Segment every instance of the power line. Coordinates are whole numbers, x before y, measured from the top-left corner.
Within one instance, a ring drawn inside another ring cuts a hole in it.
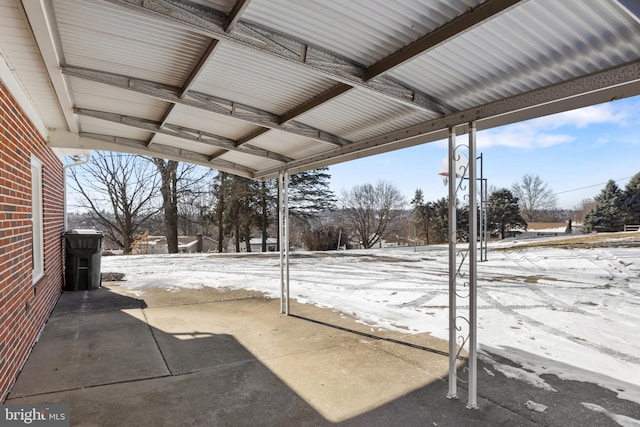
[[[555,193],[556,195],[586,189],[596,187],[607,184],[608,180],[607,182],[596,184],[591,185],[574,189],[557,192]],[[616,182],[626,180],[631,178],[633,177],[625,177],[627,178],[622,178],[614,180],[612,181]]]

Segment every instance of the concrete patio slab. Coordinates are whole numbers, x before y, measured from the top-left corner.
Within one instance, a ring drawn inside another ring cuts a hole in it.
[[[254,292],[206,289],[169,292],[164,289],[146,289],[144,295],[136,297],[117,285],[111,284],[98,290],[63,294],[6,403],[64,403],[71,406],[71,426],[195,425],[200,426],[307,426],[338,425],[355,426],[426,425],[449,426],[534,426],[583,426],[588,419],[591,425],[617,425],[609,415],[586,408],[581,402],[601,403],[614,401],[612,393],[592,385],[585,389],[579,382],[544,377],[558,392],[552,393],[504,376],[480,360],[478,409],[467,409],[464,383],[459,383],[459,399],[447,399],[447,368],[446,343],[424,334],[410,335],[373,328],[338,312],[292,302],[292,317],[278,314],[279,303]],[[529,400],[540,402],[554,409],[544,413],[532,411],[523,404]],[[634,407],[619,400],[621,413],[632,414]]]
[[[65,293],[45,328],[46,332],[40,337],[11,393],[12,397],[39,394],[72,389],[169,375],[169,371],[148,325],[122,311],[119,307],[140,306],[141,302],[127,301],[132,299],[101,291],[90,295],[86,292],[72,293]],[[94,300],[87,306],[84,302],[85,297]],[[76,310],[72,310],[73,302],[78,303]],[[142,309],[131,309],[142,314]],[[94,308],[96,312],[90,312],[88,307]]]

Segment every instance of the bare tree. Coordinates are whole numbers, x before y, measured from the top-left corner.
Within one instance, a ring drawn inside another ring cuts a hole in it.
[[[73,181],[74,189],[82,195],[81,206],[87,208],[94,218],[102,227],[106,237],[114,241],[126,254],[130,253],[135,234],[140,232],[143,224],[160,210],[154,202],[158,186],[158,175],[148,160],[139,156],[108,152],[94,151],[90,161],[81,167],[70,169]]]
[[[518,198],[519,202],[520,210],[524,218],[528,222],[532,222],[537,221],[542,213],[556,208],[557,199],[552,189],[537,175],[529,174],[525,174],[522,178],[520,182],[517,182],[512,185],[512,192],[514,196]]]
[[[192,192],[193,187],[203,178],[206,173],[196,173],[196,166],[188,163],[181,163],[177,161],[155,158],[151,159],[156,166],[160,176],[161,182],[160,190],[163,202],[164,222],[165,234],[167,239],[168,253],[178,253],[179,202],[181,202],[185,195]]]
[[[200,233],[209,236],[214,236],[216,228],[215,216],[216,202],[216,198],[213,192],[213,170],[209,170],[203,175],[197,175],[198,180],[192,182],[190,186],[180,193],[180,203],[178,204],[179,230],[182,235],[194,235]]]
[[[583,221],[584,217],[591,209],[595,207],[596,201],[590,198],[586,198],[581,201],[574,207],[575,213],[575,217],[581,221]]]
[[[398,189],[389,182],[379,181],[376,185],[368,184],[357,186],[348,191],[343,190],[340,200],[341,207],[345,214],[347,222],[354,229],[364,248],[370,248],[384,238],[392,221],[395,212],[403,208],[405,204],[404,198]]]
[[[157,158],[152,159],[158,170],[161,180],[160,190],[163,201],[164,223],[167,242],[168,253],[178,253],[178,176],[177,174],[179,162],[172,160],[166,160]]]

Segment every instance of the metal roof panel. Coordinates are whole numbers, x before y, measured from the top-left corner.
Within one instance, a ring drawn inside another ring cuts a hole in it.
[[[216,114],[191,107],[182,105],[177,105],[172,111],[168,119],[169,123],[181,126],[200,130],[232,139],[238,139],[255,130],[258,126],[230,117]]]
[[[197,80],[192,86],[192,90],[215,95],[222,98],[234,100],[239,103],[261,109],[278,115],[284,113],[310,98],[335,85],[333,81],[313,75],[285,62],[270,59],[251,51],[247,51],[224,43],[219,43],[213,58],[207,65]],[[243,83],[235,85],[229,82],[240,81]]]
[[[71,77],[70,80],[75,99],[76,107],[109,112],[138,117],[151,120],[160,120],[164,114],[169,104],[163,101],[140,94],[126,90],[112,87],[99,83]]]
[[[378,0],[326,0],[321,2],[276,0],[253,0],[243,15],[243,20],[256,23],[303,40],[307,40],[311,44],[327,49],[362,65],[370,65],[387,56],[416,39],[482,2],[477,0],[433,0],[428,2],[417,0],[396,1]]]
[[[300,159],[312,155],[318,154],[332,147],[328,144],[324,144],[310,139],[293,135],[275,130],[272,130],[262,135],[261,135],[250,142],[251,145],[261,148],[267,149],[287,156],[294,159]]]
[[[199,34],[174,27],[163,22],[142,16],[135,16],[128,8],[116,7],[105,3],[83,0],[55,0],[53,3],[66,64],[122,74],[176,86],[181,86],[210,42],[208,38]]]
[[[481,26],[477,27],[441,46],[390,72],[390,76],[417,88],[458,109],[465,109],[590,73],[599,69],[621,64],[640,56],[640,25],[627,15],[614,2],[590,1],[570,1],[540,0],[525,3]],[[618,24],[614,27],[610,26],[612,21]]]
[[[277,167],[283,164],[275,160],[262,158],[248,154],[232,151],[227,151],[227,152],[218,157],[217,159],[226,161],[256,170],[266,167]]]
[[[352,90],[300,117],[298,121],[316,127],[320,127],[329,132],[333,133],[351,141],[357,141],[376,136],[435,118],[435,114],[417,110],[411,107],[386,101],[361,90]]]
[[[0,0],[0,54],[13,72],[19,78],[22,88],[36,108],[39,118],[47,128],[65,128],[66,124],[54,91],[51,86],[48,77],[31,32],[20,8],[16,7],[15,0]]]
[[[106,121],[90,117],[80,117],[80,125],[84,132],[92,133],[132,139],[143,141],[147,141],[151,138],[152,133],[120,124]]]

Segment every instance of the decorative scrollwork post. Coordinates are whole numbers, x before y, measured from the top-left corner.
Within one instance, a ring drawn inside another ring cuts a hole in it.
[[[449,387],[447,398],[457,398],[457,371],[456,362],[463,347],[467,344],[469,353],[468,368],[468,408],[477,409],[477,294],[476,290],[477,280],[477,239],[478,233],[477,220],[476,147],[476,123],[469,123],[469,145],[456,145],[456,133],[454,128],[450,128],[449,133],[448,159],[449,221]],[[468,202],[469,212],[468,248],[457,248],[458,236],[456,210],[458,192],[469,191],[463,196]],[[457,314],[457,298],[469,299],[469,311],[467,316]],[[467,149],[466,160],[461,151]],[[467,263],[468,271],[463,267]]]

